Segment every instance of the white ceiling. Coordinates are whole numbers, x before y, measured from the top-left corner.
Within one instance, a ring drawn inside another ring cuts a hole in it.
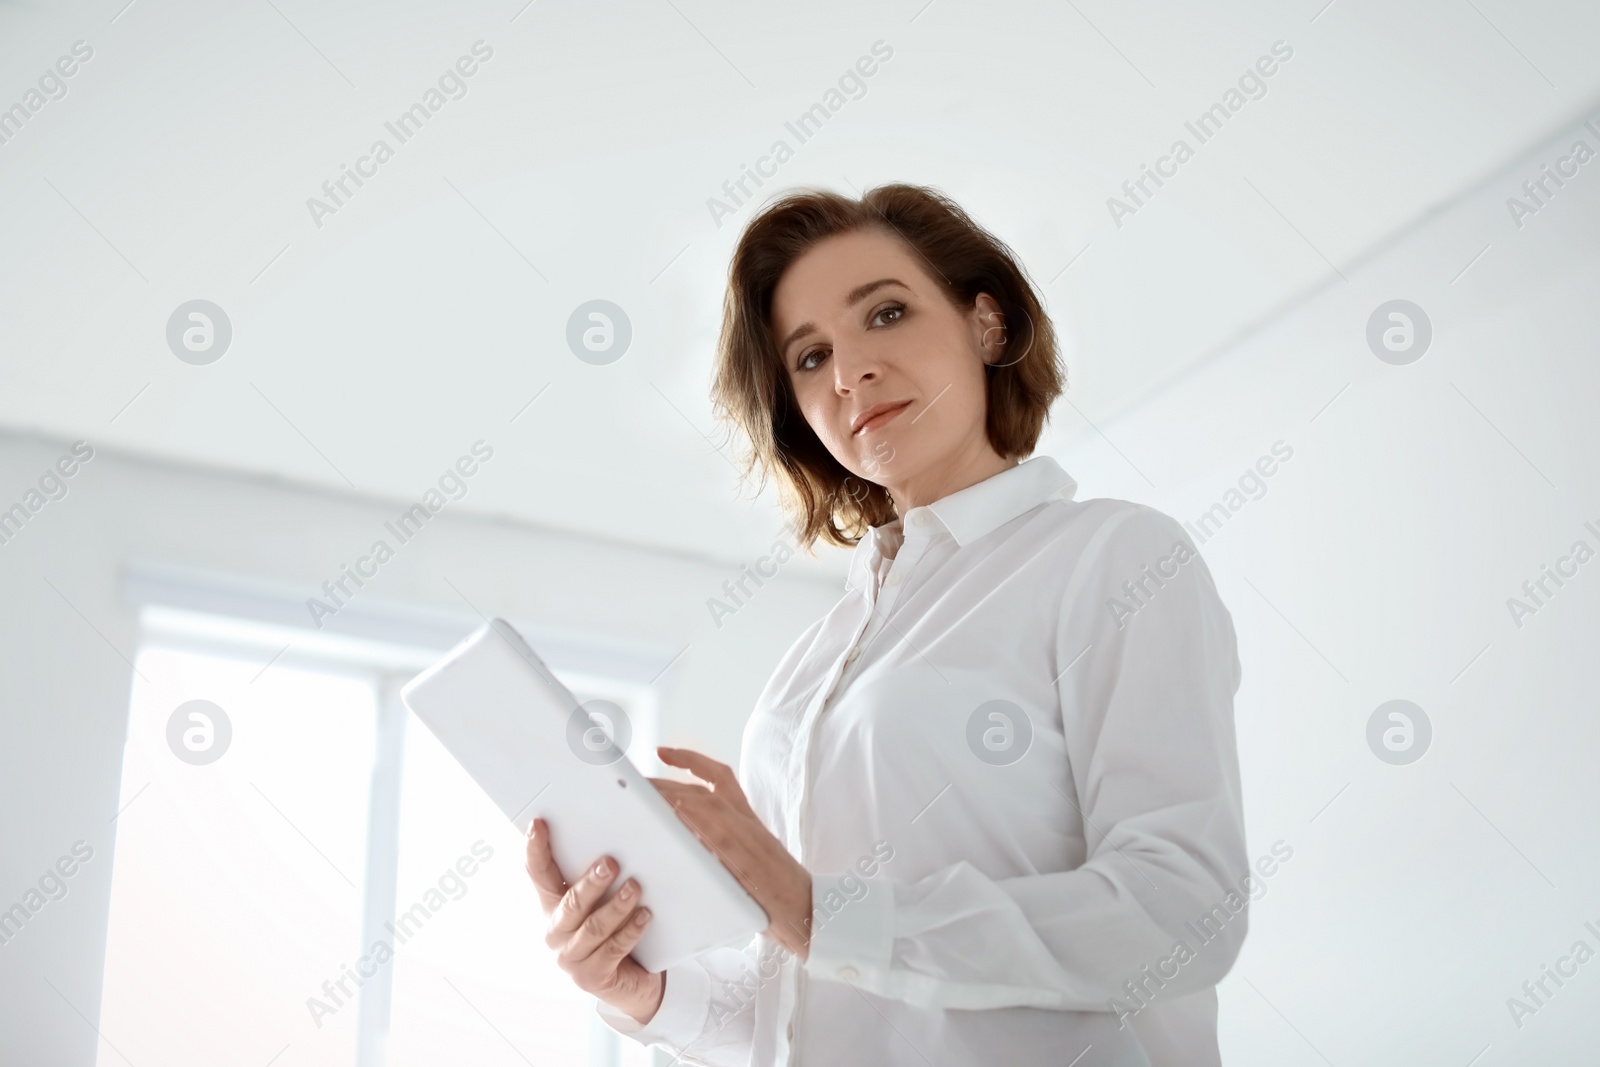
[[[1205,4],[833,2],[802,7],[698,1],[324,4],[295,0],[218,5],[172,0],[113,0],[70,10],[13,4],[0,8],[0,106],[8,106],[80,38],[95,54],[0,153],[0,422],[141,453],[401,500],[414,499],[479,438],[497,450],[461,506],[595,537],[735,560],[762,551],[779,531],[772,497],[741,496],[705,396],[727,258],[748,204],[718,227],[706,201],[767,149],[878,40],[894,54],[768,184],[856,189],[900,179],[943,187],[1016,249],[1040,285],[1066,342],[1074,386],[1045,447],[1055,453],[1348,268],[1395,234],[1487,176],[1600,98],[1600,7],[1581,2],[1232,2]],[[1185,130],[1279,39],[1294,56],[1136,215],[1115,227],[1105,202]],[[305,202],[370,144],[480,38],[494,56],[337,214],[314,224]],[[623,359],[603,368],[579,362],[563,340],[572,309],[597,297],[625,308],[635,335]],[[209,367],[179,362],[164,341],[168,316],[194,297],[223,306],[235,329],[230,351]]]

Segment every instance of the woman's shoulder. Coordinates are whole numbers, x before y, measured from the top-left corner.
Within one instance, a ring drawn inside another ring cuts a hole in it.
[[[1168,551],[1178,542],[1186,543],[1191,554],[1197,552],[1192,538],[1181,522],[1148,504],[1110,497],[1077,500],[1060,499],[1046,503],[1030,526],[1034,528],[1034,536],[1056,541],[1073,556],[1085,559],[1104,559],[1154,550]]]
[[[1147,504],[1113,498],[1099,498],[1080,501],[1063,501],[1052,521],[1076,530],[1074,538],[1079,550],[1058,569],[1064,583],[1064,602],[1081,605],[1106,605],[1116,619],[1120,610],[1132,615],[1160,589],[1162,601],[1173,604],[1191,602],[1209,611],[1217,608],[1231,627],[1210,571],[1197,545],[1205,539],[1196,537],[1190,526]],[[1176,588],[1187,589],[1187,594],[1170,592]]]

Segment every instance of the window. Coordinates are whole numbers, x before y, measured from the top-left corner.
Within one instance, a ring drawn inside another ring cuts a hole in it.
[[[397,689],[439,651],[344,639],[171,609],[146,608],[125,749],[101,1020],[101,1062],[209,1066],[223,1061],[347,1067],[419,1067],[438,1063],[644,1065],[648,1054],[598,1023],[588,998],[569,984],[543,945],[543,916],[523,868],[521,835],[399,701]],[[654,707],[648,687],[556,669],[581,700],[603,697],[623,707],[634,725],[633,755],[654,752]]]

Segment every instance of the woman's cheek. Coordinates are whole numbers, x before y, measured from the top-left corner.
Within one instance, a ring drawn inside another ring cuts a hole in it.
[[[796,401],[801,414],[816,436],[832,454],[835,450],[836,434],[825,412],[819,403],[805,392],[797,390]]]

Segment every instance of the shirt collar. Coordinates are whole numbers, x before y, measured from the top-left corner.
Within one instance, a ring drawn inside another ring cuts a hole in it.
[[[871,526],[856,547],[847,584],[857,589],[872,576],[872,563],[879,557],[886,527],[898,525],[901,534],[908,538],[943,527],[961,547],[973,542],[1052,497],[1072,500],[1078,483],[1049,455],[1038,455],[927,505],[910,508],[906,515],[882,526]]]
[[[1075,480],[1050,456],[1040,454],[975,484],[922,507],[909,509],[907,517],[913,530],[919,526],[918,512],[928,511],[947,529],[960,546],[965,546],[1054,496],[1070,499],[1077,487]]]

